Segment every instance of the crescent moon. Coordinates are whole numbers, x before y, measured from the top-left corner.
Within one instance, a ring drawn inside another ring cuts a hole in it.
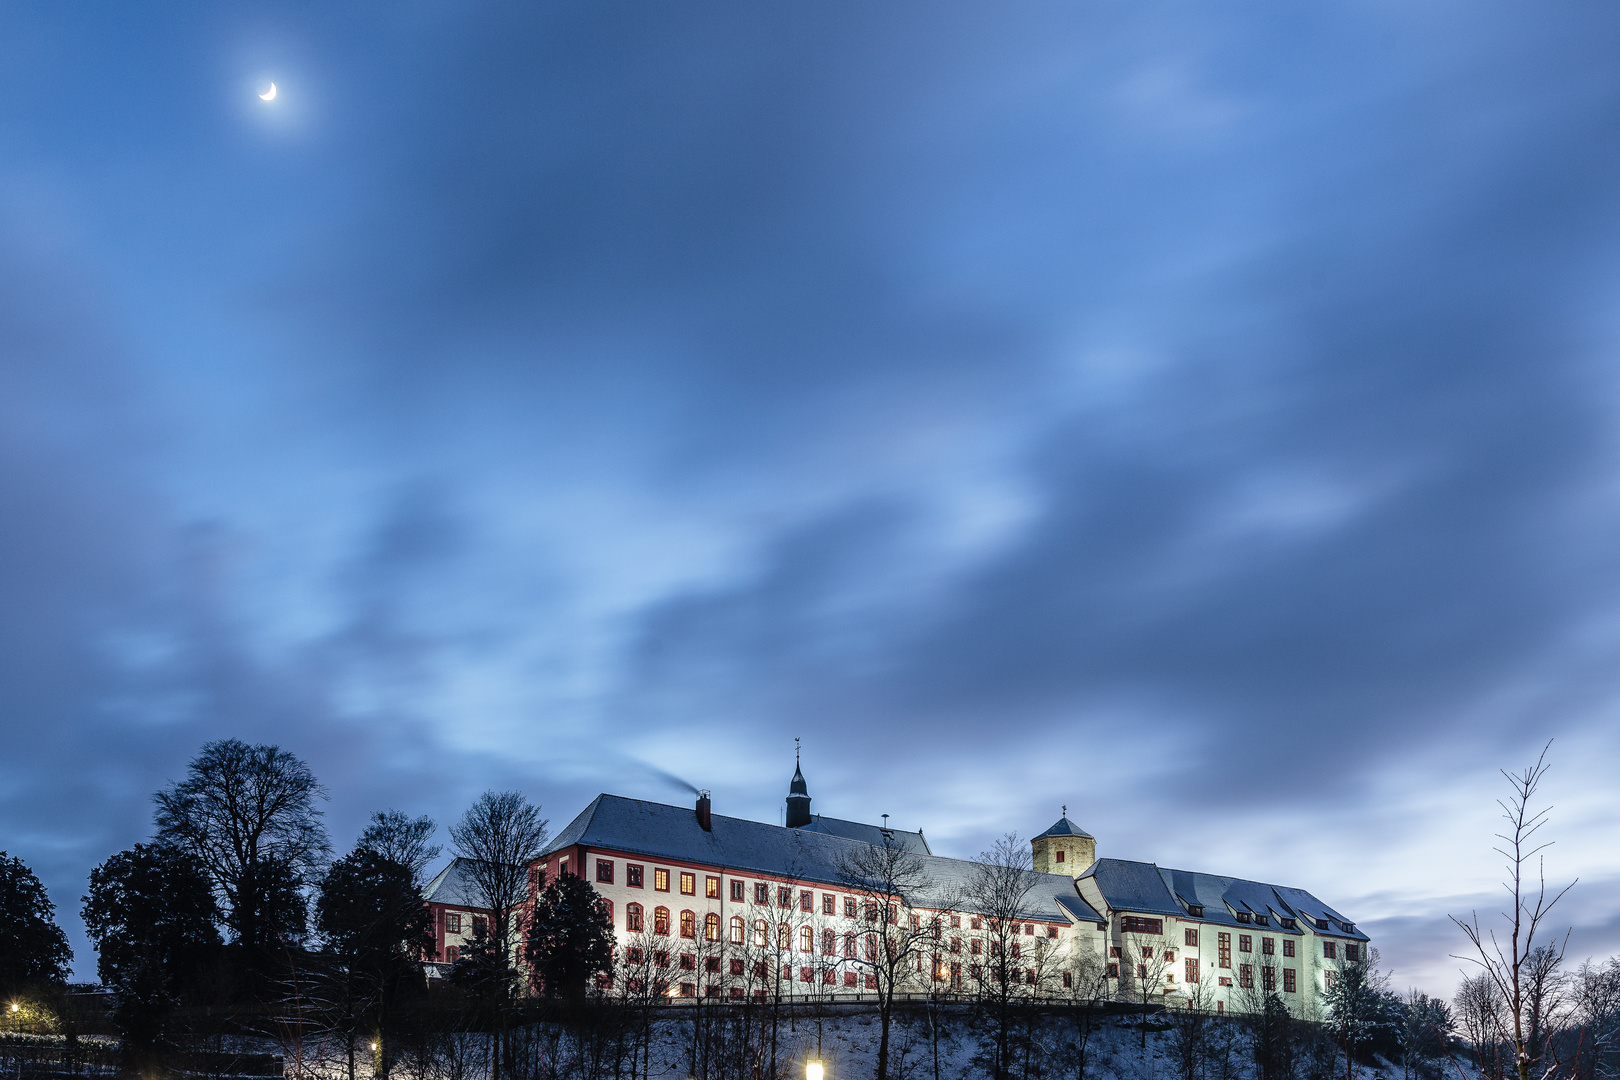
[[[277,94],[277,89],[276,84],[272,82],[267,92],[258,95],[261,99],[268,102],[276,98]]]

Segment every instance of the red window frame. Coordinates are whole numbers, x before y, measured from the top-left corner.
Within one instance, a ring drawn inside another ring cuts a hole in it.
[[[641,864],[626,863],[626,886],[634,888],[643,888],[644,868]]]
[[[609,859],[596,859],[596,879],[597,883],[614,884],[614,862]]]

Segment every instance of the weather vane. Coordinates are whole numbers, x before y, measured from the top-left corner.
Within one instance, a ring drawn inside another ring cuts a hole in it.
[[[795,751],[796,767],[799,763],[800,753],[800,738],[795,736]]]
[[[1067,812],[1067,808],[1065,803],[1062,807],[1062,816],[1066,819]]]

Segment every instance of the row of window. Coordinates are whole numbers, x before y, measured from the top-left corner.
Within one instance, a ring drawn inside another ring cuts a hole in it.
[[[1201,982],[1201,967],[1198,958],[1186,958],[1183,963],[1183,979],[1191,985]],[[1297,970],[1293,968],[1282,968],[1282,992],[1287,993],[1297,993]],[[1261,969],[1263,991],[1273,991],[1277,989],[1277,968],[1264,965]],[[1238,969],[1238,986],[1253,989],[1253,964],[1239,964]],[[1117,959],[1107,965],[1107,977],[1114,979],[1120,978],[1120,965]],[[1141,979],[1150,978],[1149,965],[1139,961],[1136,965],[1136,978]],[[1218,977],[1220,986],[1233,986],[1233,980],[1229,977]],[[1166,975],[1166,982],[1174,982],[1174,976]],[[1174,959],[1168,951],[1165,958],[1168,962]]]
[[[1217,965],[1222,968],[1232,968],[1232,934],[1228,932],[1217,932]],[[1237,936],[1237,951],[1241,954],[1251,954],[1254,950],[1253,935],[1241,934]],[[1344,960],[1355,962],[1361,957],[1358,943],[1343,943]],[[1262,955],[1275,955],[1277,951],[1277,938],[1261,937],[1260,950]],[[1184,944],[1191,949],[1199,945],[1199,930],[1187,927],[1184,931]],[[1292,938],[1284,938],[1281,942],[1283,957],[1296,957],[1297,941]],[[1339,942],[1323,941],[1323,957],[1329,959],[1337,959]],[[1143,957],[1152,957],[1153,946],[1142,946],[1139,951]],[[1118,945],[1110,948],[1110,957],[1119,958],[1121,949]],[[1167,960],[1174,960],[1173,950],[1166,949],[1164,955]],[[1132,917],[1126,916],[1125,921],[1129,923]]]
[[[461,934],[463,930],[463,914],[456,912],[449,912],[444,915],[445,930],[446,934]],[[473,915],[471,919],[471,933],[475,936],[485,936],[487,932],[487,916]]]

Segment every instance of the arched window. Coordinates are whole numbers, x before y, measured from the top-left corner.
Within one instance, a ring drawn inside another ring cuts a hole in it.
[[[778,933],[778,948],[784,950],[791,949],[792,945],[791,932],[792,929],[789,923],[784,922],[779,924]]]
[[[705,916],[704,925],[704,937],[706,941],[717,942],[720,938],[721,919],[718,914],[710,912]]]
[[[825,929],[822,934],[822,953],[829,956],[836,955],[837,951],[837,932],[831,929]]]
[[[867,934],[865,944],[866,960],[876,962],[878,956],[877,941],[877,936],[874,934]]]
[[[655,935],[668,936],[670,929],[670,913],[667,907],[660,906],[655,908],[653,930]]]
[[[730,940],[732,944],[739,945],[744,944],[745,930],[745,924],[744,919],[740,916],[733,916],[730,922]]]
[[[683,910],[680,914],[680,936],[684,938],[695,939],[696,935],[695,924],[695,913],[690,910]]]
[[[768,944],[768,924],[766,920],[762,919],[757,919],[754,925],[754,945],[758,948],[765,948]]]
[[[630,902],[626,908],[626,929],[630,932],[640,932],[643,928],[643,907],[638,903]]]
[[[845,958],[854,959],[856,956],[856,936],[854,932],[845,932],[843,939],[843,954]]]
[[[611,926],[613,922],[614,911],[613,902],[609,900],[603,899],[602,902],[605,906],[609,924]]]
[[[814,932],[812,928],[808,926],[803,926],[800,930],[800,949],[804,952],[814,952]]]

